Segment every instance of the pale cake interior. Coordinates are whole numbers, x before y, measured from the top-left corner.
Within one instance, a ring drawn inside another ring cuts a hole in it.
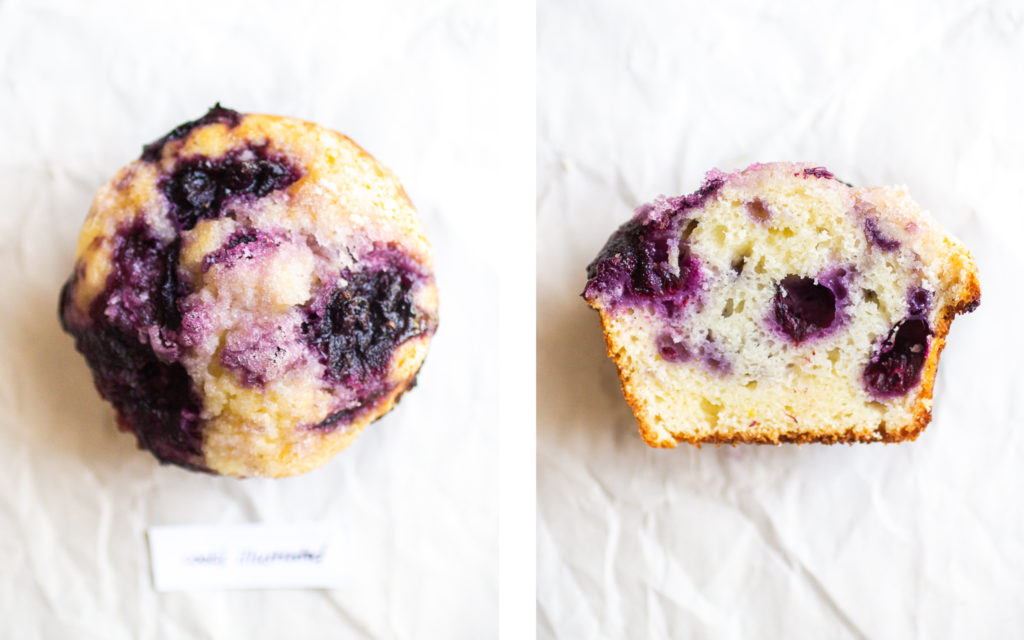
[[[673,446],[676,441],[755,442],[899,439],[915,433],[930,411],[932,376],[953,310],[977,290],[976,270],[963,248],[918,207],[903,188],[853,188],[834,179],[803,174],[804,165],[780,164],[756,166],[728,177],[714,195],[688,213],[678,232],[688,236],[689,250],[701,264],[701,283],[695,300],[674,319],[644,305],[611,305],[598,298],[590,301],[601,310],[610,353],[618,364],[625,391],[650,445]],[[921,382],[902,396],[884,397],[871,393],[864,383],[864,368],[895,325],[910,314],[908,292],[923,288],[932,302],[923,315],[932,331]],[[780,281],[793,275],[815,279],[840,277],[848,294],[837,308],[833,327],[796,344],[773,323],[772,310]],[[714,355],[681,362],[665,357],[660,347],[668,339]],[[678,269],[678,253],[668,259]]]

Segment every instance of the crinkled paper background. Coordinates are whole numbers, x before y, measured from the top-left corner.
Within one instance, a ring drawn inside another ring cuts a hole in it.
[[[0,321],[0,630],[2,637],[61,639],[346,638],[485,638],[497,635],[497,520],[496,349],[491,338],[497,312],[494,265],[474,234],[484,201],[494,216],[506,213],[489,195],[499,190],[500,151],[490,144],[500,126],[494,65],[497,9],[492,2],[221,2],[192,0],[168,3],[0,0],[0,270],[4,280]],[[77,233],[96,190],[149,142],[183,121],[198,117],[216,101],[240,110],[294,115],[346,132],[401,177],[434,244],[441,297],[441,325],[415,390],[328,466],[302,477],[276,481],[219,479],[162,466],[113,427],[113,412],[96,394],[87,367],[57,323],[57,291],[70,272]],[[347,533],[347,588],[330,591],[272,591],[157,594],[152,587],[144,530],[154,524],[312,521],[334,522]]]
[[[1018,2],[718,2],[541,0],[538,13],[538,625],[541,638],[1007,638],[1024,634],[1024,355],[1020,239],[1024,230],[1024,5]],[[801,160],[822,164],[855,185],[906,183],[916,200],[969,246],[980,267],[983,293],[980,310],[955,322],[939,368],[933,422],[917,442],[899,445],[648,449],[642,442],[604,349],[597,315],[580,300],[586,265],[635,206],[660,194],[676,195],[697,189],[706,170],[774,160]]]

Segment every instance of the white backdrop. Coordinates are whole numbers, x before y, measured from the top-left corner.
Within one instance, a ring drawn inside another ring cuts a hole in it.
[[[1024,629],[1024,401],[1020,238],[1024,230],[1024,6],[1017,2],[774,2],[629,2],[625,0],[543,0],[538,10],[538,625],[541,638],[1017,638]],[[773,159],[822,164],[852,184],[907,184],[914,198],[967,244],[980,266],[983,295],[980,310],[955,322],[939,371],[933,422],[916,443],[898,445],[647,449],[640,439],[601,339],[598,316],[580,300],[586,265],[635,206],[660,194],[676,195],[697,189],[707,168],[730,170]]]
[[[174,14],[159,12],[157,3],[0,0],[0,270],[4,275],[0,332],[0,549],[0,628],[17,631],[18,638],[487,638],[497,632],[497,349],[492,338],[497,317],[496,264],[478,234],[481,216],[507,217],[499,192],[503,155],[493,142],[501,130],[496,63],[497,8],[494,3],[452,0],[437,2],[176,2]],[[97,397],[87,367],[57,323],[58,290],[70,271],[77,232],[96,190],[121,166],[138,156],[142,146],[218,102],[239,110],[291,115],[318,122],[348,134],[401,177],[435,247],[442,321],[416,389],[329,465],[304,477],[278,481],[222,479],[160,466],[113,426],[113,411]],[[311,521],[333,522],[348,533],[346,588],[336,590],[157,594],[152,590],[144,530],[154,524]]]

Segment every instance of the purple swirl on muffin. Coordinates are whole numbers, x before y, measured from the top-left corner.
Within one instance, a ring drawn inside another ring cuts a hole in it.
[[[366,425],[386,413],[413,384],[438,321],[431,252],[415,214],[396,177],[341,134],[290,118],[242,114],[216,106],[206,116],[182,125],[144,149],[141,159],[125,168],[99,192],[81,234],[75,269],[61,292],[60,319],[91,367],[98,391],[114,406],[121,429],[131,431],[159,460],[192,469],[237,476],[282,476],[305,472],[320,465],[350,443]]]

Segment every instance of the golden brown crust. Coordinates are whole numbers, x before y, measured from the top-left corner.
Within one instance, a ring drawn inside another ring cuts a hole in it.
[[[632,376],[624,350],[616,348],[612,336],[611,321],[605,310],[593,301],[588,301],[589,305],[600,313],[603,332],[609,357],[616,363],[624,396],[638,422],[641,437],[650,447],[672,449],[681,441],[700,448],[704,444],[736,446],[740,444],[768,444],[777,445],[785,443],[801,444],[820,443],[825,445],[881,442],[896,443],[915,440],[931,421],[931,410],[934,382],[938,364],[952,321],[956,315],[971,312],[979,306],[981,296],[980,283],[972,260],[967,252],[957,252],[952,258],[950,266],[964,282],[956,299],[941,309],[933,333],[932,345],[923,369],[919,392],[914,405],[912,422],[894,430],[883,422],[870,432],[858,432],[852,429],[836,432],[820,427],[797,433],[784,433],[771,437],[762,433],[745,432],[731,424],[727,429],[733,432],[728,435],[710,434],[701,437],[674,431],[671,439],[660,438],[658,430],[644,421],[640,399],[633,392]]]

